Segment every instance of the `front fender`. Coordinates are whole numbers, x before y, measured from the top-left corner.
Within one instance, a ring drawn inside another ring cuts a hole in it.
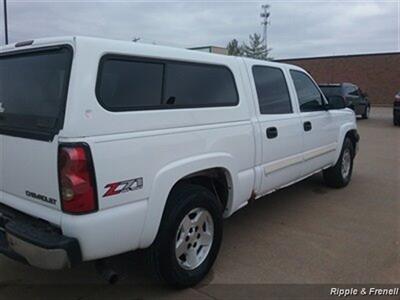
[[[334,165],[336,164],[339,158],[342,148],[343,143],[347,133],[352,130],[357,130],[357,127],[355,122],[346,122],[348,123],[344,123],[340,128],[340,131],[338,141],[338,147],[337,147],[335,156]]]
[[[146,216],[141,238],[140,248],[145,248],[150,246],[156,237],[168,196],[173,186],[181,179],[188,175],[204,170],[214,168],[222,168],[228,171],[230,175],[232,183],[232,198],[234,194],[234,189],[237,185],[238,177],[237,179],[238,170],[235,170],[234,157],[227,153],[211,153],[188,158],[187,158],[168,164],[157,173],[153,182],[152,187],[148,201],[147,215]],[[228,201],[228,205],[232,205],[232,201]]]

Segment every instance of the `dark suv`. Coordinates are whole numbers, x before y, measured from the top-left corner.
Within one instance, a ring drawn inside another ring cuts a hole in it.
[[[395,96],[395,100],[393,106],[393,121],[394,125],[399,126],[400,126],[400,90]]]
[[[370,110],[370,104],[366,94],[362,92],[360,88],[356,85],[351,83],[338,83],[336,84],[321,84],[319,85],[321,89],[327,98],[331,96],[340,96],[344,99],[346,106],[354,110],[356,115],[361,115],[363,119],[368,119]]]

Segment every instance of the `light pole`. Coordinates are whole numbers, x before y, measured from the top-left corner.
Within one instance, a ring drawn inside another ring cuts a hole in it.
[[[7,0],[3,0],[4,8],[4,21],[5,37],[5,44],[8,44],[8,29],[7,12]]]
[[[269,23],[270,12],[269,11],[270,6],[266,4],[264,5],[262,5],[262,12],[260,15],[262,19],[263,31],[263,38],[264,44],[266,49],[268,49],[267,40],[267,27]]]

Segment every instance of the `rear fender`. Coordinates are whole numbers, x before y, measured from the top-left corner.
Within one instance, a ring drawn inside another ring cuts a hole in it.
[[[238,174],[238,170],[236,170],[233,157],[227,153],[213,153],[192,157],[176,161],[166,166],[159,171],[155,177],[148,202],[148,207],[144,225],[141,237],[141,241],[140,248],[145,248],[151,245],[157,234],[168,196],[173,186],[181,179],[193,173],[212,168],[220,168],[224,169],[229,173],[232,186],[231,196],[227,204],[227,210],[231,210],[236,187],[238,179],[232,174]]]

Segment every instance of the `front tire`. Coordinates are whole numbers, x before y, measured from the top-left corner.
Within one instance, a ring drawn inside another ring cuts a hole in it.
[[[155,241],[148,251],[149,260],[153,270],[158,277],[169,284],[178,288],[184,288],[192,286],[200,282],[207,274],[211,268],[218,254],[222,239],[223,228],[222,208],[221,204],[215,195],[207,189],[201,186],[190,184],[179,184],[172,191],[168,199],[157,236]]]
[[[336,164],[333,166],[323,171],[323,175],[325,183],[329,186],[335,188],[340,188],[344,187],[348,185],[351,179],[353,167],[353,161],[355,152],[353,143],[347,136],[344,141],[340,156]]]

